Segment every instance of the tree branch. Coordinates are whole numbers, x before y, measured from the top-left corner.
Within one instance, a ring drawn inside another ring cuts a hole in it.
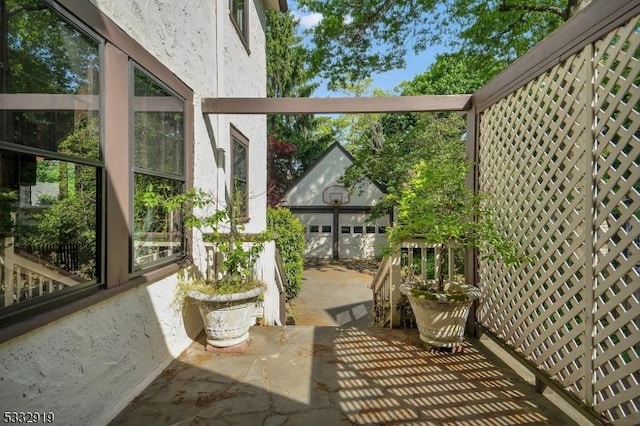
[[[10,10],[7,14],[7,18],[10,19],[16,15],[25,11],[32,11],[43,10],[47,8],[47,6],[42,4],[35,5],[31,4],[33,5],[25,5],[16,7]]]
[[[499,11],[503,12],[510,11],[519,10],[523,11],[544,12],[548,12],[560,16],[566,22],[569,18],[569,9],[564,9],[560,7],[549,5],[539,5],[522,3],[520,4],[507,4],[506,0],[504,0],[499,7]]]
[[[379,21],[378,17],[396,2],[393,0],[385,0],[371,13],[364,18],[359,24],[357,31],[353,34],[353,39],[357,41],[361,40],[366,30],[376,22]]]

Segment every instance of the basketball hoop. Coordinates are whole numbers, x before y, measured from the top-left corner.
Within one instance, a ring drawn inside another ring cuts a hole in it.
[[[343,186],[339,185],[333,185],[326,188],[323,192],[323,202],[334,206],[338,206],[349,203],[349,192]]]

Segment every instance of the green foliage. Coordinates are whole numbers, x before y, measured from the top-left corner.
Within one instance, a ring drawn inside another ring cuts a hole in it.
[[[3,236],[10,235],[14,232],[15,225],[12,216],[12,214],[15,210],[19,200],[18,191],[8,188],[4,188],[0,187],[0,237],[2,240],[0,243],[4,242]]]
[[[59,161],[49,161],[45,162],[41,162],[37,164],[36,174],[37,178],[36,177],[37,182],[46,183],[57,183],[60,178],[60,168]]]
[[[276,246],[280,253],[282,258],[288,283],[286,290],[288,300],[292,300],[300,293],[302,285],[302,277],[304,266],[304,252],[306,243],[304,235],[304,227],[300,221],[293,215],[289,209],[281,208],[269,208],[267,211],[267,231],[276,236]]]
[[[72,27],[64,21],[44,2],[37,0],[6,0],[3,9],[4,13],[3,20],[6,19],[8,36],[3,40],[6,44],[1,50],[8,49],[9,65],[2,67],[3,78],[1,83],[4,93],[86,93],[97,94],[99,65],[96,43],[88,36]]]
[[[400,192],[398,207],[398,221],[392,228],[389,237],[390,245],[396,246],[405,239],[416,236],[423,238],[426,243],[438,245],[442,250],[453,246],[469,248],[474,247],[486,253],[487,257],[494,259],[500,255],[507,264],[515,263],[520,259],[514,243],[500,234],[493,223],[491,210],[486,207],[486,195],[476,195],[464,185],[471,166],[465,158],[465,143],[438,142],[434,144],[434,152],[428,159],[419,161],[412,170],[410,178]],[[437,279],[437,290],[442,292],[444,284],[444,266],[441,262]]]
[[[192,288],[199,288],[206,287],[208,294],[224,294],[240,292],[261,285],[259,281],[255,276],[255,267],[257,260],[264,248],[264,243],[272,238],[270,233],[266,232],[250,235],[243,234],[244,227],[238,224],[238,218],[232,205],[222,209],[216,209],[216,198],[200,189],[193,189],[165,198],[161,189],[157,190],[151,183],[137,200],[143,207],[161,207],[163,211],[179,211],[185,227],[199,230],[206,240],[215,244],[217,252],[221,255],[222,261],[218,264],[222,277],[207,277],[191,280]]]
[[[415,54],[427,50],[430,44],[443,44],[467,54],[479,54],[510,62],[524,53],[558,27],[589,0],[568,1],[564,0],[527,0],[523,1],[499,0],[480,1],[474,0],[430,0],[426,1],[406,0],[389,1],[367,0],[352,2],[341,0],[299,0],[298,4],[303,10],[322,14],[323,18],[318,25],[309,30],[314,46],[310,58],[313,68],[331,81],[331,88],[339,87],[347,81],[359,81],[374,72],[382,72],[403,67],[410,45]],[[573,8],[573,3],[579,4],[577,8]]]
[[[304,172],[305,168],[321,155],[334,139],[331,135],[321,130],[323,119],[308,115],[268,115],[267,122],[269,141],[268,164],[268,183],[270,204],[274,205],[279,201],[282,194],[299,175]],[[298,24],[291,14],[267,11],[266,49],[267,57],[267,97],[310,97],[319,84],[313,81],[316,74],[309,69],[308,62],[309,53],[297,33]]]
[[[444,95],[471,94],[475,92],[507,66],[507,62],[497,60],[486,54],[457,52],[437,55],[436,60],[426,71],[415,76],[412,80],[401,83],[399,87],[401,94],[405,96],[420,95]]]
[[[47,160],[39,163],[35,174],[47,181],[57,182],[59,191],[57,199],[45,196],[43,201],[49,202],[47,207],[33,216],[37,223],[33,226],[23,226],[20,231],[25,243],[36,247],[49,245],[53,242],[58,243],[70,244],[77,248],[82,255],[83,261],[78,270],[73,272],[87,279],[96,279],[97,239],[97,176],[95,167],[60,161]],[[70,156],[86,158],[99,158],[99,121],[95,116],[81,119],[74,130],[59,146],[60,152]],[[50,260],[56,264],[55,259]]]
[[[427,159],[434,155],[435,151],[433,141],[440,140],[453,144],[459,144],[465,128],[464,118],[455,113],[445,114],[418,114],[414,116],[400,115],[394,116],[390,115],[382,116],[376,126],[382,129],[378,139],[364,137],[347,146],[354,158],[354,164],[346,170],[342,180],[346,186],[356,189],[367,179],[377,182],[386,190],[387,194],[376,206],[375,213],[381,213],[396,206],[398,201],[397,195],[406,182],[410,172],[420,159]]]
[[[407,113],[405,114],[356,114],[335,120],[337,126],[344,130],[335,132],[344,136],[342,140],[348,141],[347,147],[354,156],[354,164],[347,169],[343,179],[345,185],[352,188],[358,188],[367,178],[382,185],[389,195],[376,205],[374,216],[397,206],[397,199],[396,195],[405,184],[410,172],[420,159],[428,159],[434,154],[434,139],[453,144],[459,143],[466,129],[465,118],[456,113]],[[424,73],[417,75],[414,79],[399,86],[402,96],[423,95],[473,93],[502,68],[503,64],[485,55],[467,55],[458,53],[439,55],[435,63]],[[355,85],[347,85],[356,96],[363,91],[363,82]]]

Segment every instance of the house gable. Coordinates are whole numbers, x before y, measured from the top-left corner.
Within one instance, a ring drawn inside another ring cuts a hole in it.
[[[353,157],[336,141],[327,150],[318,160],[310,166],[307,170],[287,191],[284,195],[281,204],[290,207],[328,206],[329,204],[323,200],[323,192],[333,186],[344,186],[340,183],[340,179],[344,174],[345,170],[354,163]],[[374,206],[384,194],[379,186],[368,179],[349,193],[349,201],[342,206]]]

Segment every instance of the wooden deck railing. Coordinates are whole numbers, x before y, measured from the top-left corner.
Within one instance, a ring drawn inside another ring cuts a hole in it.
[[[15,250],[15,242],[13,237],[4,237],[2,244],[3,249],[0,253],[0,266],[3,272],[3,278],[2,291],[3,295],[2,306],[6,307],[24,300],[31,299],[69,287],[77,285],[85,281],[81,278],[73,275],[56,266],[39,261],[35,256],[31,256],[27,253]]]
[[[286,325],[286,300],[287,296],[286,289],[288,286],[288,281],[283,261],[280,253],[277,247],[275,249],[275,281],[279,294],[279,310],[280,314],[279,318],[276,318],[276,325]]]
[[[385,256],[380,265],[371,285],[373,296],[374,318],[374,325],[395,328],[400,327],[401,323],[400,313],[398,306],[401,297],[400,286],[404,275],[408,278],[413,277],[420,279],[429,279],[434,278],[438,270],[439,259],[443,254],[437,246],[425,243],[420,237],[401,242],[398,252]],[[453,280],[456,269],[454,249],[450,248],[448,252],[448,260],[447,265],[449,280]]]

